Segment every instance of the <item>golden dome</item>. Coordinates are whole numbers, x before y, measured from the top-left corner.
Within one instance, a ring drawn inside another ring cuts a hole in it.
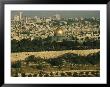
[[[64,33],[63,29],[59,28],[57,29],[56,29],[54,33],[56,36],[60,36],[64,35]]]

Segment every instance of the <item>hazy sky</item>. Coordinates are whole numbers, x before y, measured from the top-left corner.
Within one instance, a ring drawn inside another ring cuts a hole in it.
[[[78,17],[85,17],[83,18],[87,17],[85,18],[93,17],[100,18],[100,11],[76,11],[72,10],[74,11],[20,11],[23,12],[24,17],[25,16],[29,16],[33,17],[36,16],[40,17],[44,16],[47,17],[52,16],[56,14],[60,14],[62,18],[63,17],[73,17],[71,18]],[[15,15],[19,14],[19,11],[12,11],[11,14],[12,17]]]

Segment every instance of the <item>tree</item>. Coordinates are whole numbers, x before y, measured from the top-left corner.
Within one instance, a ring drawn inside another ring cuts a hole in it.
[[[21,68],[21,61],[16,61],[16,62],[11,64],[11,67],[14,68]]]

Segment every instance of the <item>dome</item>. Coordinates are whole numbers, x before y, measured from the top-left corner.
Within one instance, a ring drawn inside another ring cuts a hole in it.
[[[57,36],[63,36],[64,34],[64,30],[60,28],[59,28],[55,30],[54,35]]]

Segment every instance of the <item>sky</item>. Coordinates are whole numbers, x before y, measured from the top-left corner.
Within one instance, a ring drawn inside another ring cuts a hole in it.
[[[96,10],[98,11],[92,10],[94,11],[76,11],[72,10],[74,11],[68,11],[70,10],[66,11],[62,10],[64,11],[36,11],[38,10],[34,11],[27,11],[29,10],[23,11],[23,10],[20,12],[23,12],[23,15],[26,16],[35,17],[33,16],[44,17],[42,16],[48,17],[52,16],[56,14],[60,14],[61,17],[69,17],[73,18],[78,17],[91,18],[91,17],[100,18],[100,11]],[[11,17],[13,18],[14,15],[19,15],[19,13],[20,11],[11,11]]]

